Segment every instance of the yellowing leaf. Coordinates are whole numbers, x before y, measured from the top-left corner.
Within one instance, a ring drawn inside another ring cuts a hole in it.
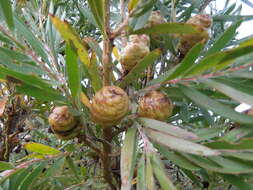
[[[113,54],[116,58],[118,61],[120,58],[119,52],[117,48],[117,47],[114,47],[113,50]]]
[[[128,4],[128,8],[129,12],[130,12],[135,8],[139,1],[140,0],[130,0]]]
[[[82,103],[89,108],[90,108],[90,104],[91,105],[89,100],[87,96],[86,97],[85,93],[81,92],[80,97]]]
[[[82,41],[78,35],[74,30],[69,24],[68,22],[60,20],[60,19],[55,16],[51,15],[51,18],[52,22],[56,28],[62,36],[64,40],[68,42],[72,45],[73,45],[76,50],[79,57],[82,62],[83,63],[89,66],[90,64],[90,59],[86,48]]]
[[[56,149],[49,146],[38,143],[28,143],[24,145],[24,148],[27,150],[32,152],[41,154],[46,155],[54,155],[60,153],[60,151]]]

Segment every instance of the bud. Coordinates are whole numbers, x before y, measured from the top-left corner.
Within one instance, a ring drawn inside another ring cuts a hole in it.
[[[147,41],[143,43],[128,42],[123,52],[121,57],[120,58],[120,62],[122,66],[125,71],[129,71],[139,62],[148,54],[149,54],[150,50],[149,51],[149,46],[146,45]]]
[[[128,113],[129,109],[129,99],[126,93],[120,88],[116,86],[105,86],[100,90],[96,93],[92,100],[91,108],[90,109],[93,120],[95,122],[103,126],[108,126],[118,124],[123,117]]]
[[[69,111],[67,106],[60,106],[62,107],[57,107],[53,109],[52,113],[49,115],[48,120],[51,127],[51,128],[57,137],[61,139],[69,139],[74,137],[77,135],[76,131],[79,131],[79,127],[78,126],[79,122],[78,121]]]
[[[138,114],[140,117],[144,117],[151,118],[153,119],[162,121],[167,119],[170,115],[171,116],[173,110],[173,106],[170,100],[164,93],[157,91],[150,91],[142,97],[141,97],[139,101]]]
[[[183,56],[186,55],[189,50],[196,44],[200,42],[205,43],[207,42],[209,38],[208,29],[211,25],[212,24],[212,20],[210,16],[202,14],[198,15],[196,15],[188,20],[186,23],[188,24],[192,24],[197,27],[197,29],[200,31],[196,34],[186,34],[181,36],[181,40],[179,44],[179,50],[180,52]]]

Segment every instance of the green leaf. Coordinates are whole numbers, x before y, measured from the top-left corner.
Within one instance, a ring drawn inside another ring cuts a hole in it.
[[[147,190],[146,175],[145,160],[144,154],[139,161],[138,167],[137,180],[137,190]]]
[[[18,170],[16,174],[16,172],[10,176],[12,178],[10,178],[12,183],[9,185],[11,185],[10,190],[17,190],[20,186],[22,182],[23,182],[26,177],[27,176],[28,176],[32,169],[34,164],[33,164],[28,167],[24,169]]]
[[[0,3],[0,9],[3,13],[5,20],[10,30],[13,30],[14,29],[14,25],[12,12],[11,1],[9,0],[1,0]]]
[[[148,28],[144,28],[137,30],[131,33],[136,34],[144,34],[142,33],[149,34],[187,34],[198,33],[198,29],[192,25],[191,24],[177,23],[165,23],[163,24],[154,25],[154,26]]]
[[[155,0],[141,0],[137,5],[131,13],[131,15],[134,19],[135,18],[139,17],[151,11],[153,7],[156,2]]]
[[[79,174],[81,173],[80,170],[75,164],[73,160],[70,156],[67,156],[66,159],[66,161],[71,170],[78,181],[81,181],[82,180]]]
[[[152,153],[148,152],[146,154],[146,170],[145,168],[146,174],[147,190],[155,190],[155,182],[153,174],[153,169],[151,161]]]
[[[246,138],[248,139],[243,139],[240,141],[235,143],[231,143],[223,141],[219,141],[207,143],[205,143],[205,145],[211,148],[220,149],[224,149],[224,150],[228,149],[237,150],[243,151],[241,150],[251,150],[249,149],[253,150],[253,138]]]
[[[9,169],[13,169],[14,167],[11,163],[2,161],[0,161],[0,171],[9,170]]]
[[[205,156],[215,156],[220,154],[220,152],[216,150],[214,150],[200,144],[195,143],[173,136],[159,132],[158,132],[154,130],[147,129],[145,130],[148,136],[155,142],[174,150],[176,150],[180,152],[184,152],[192,154],[200,155]]]
[[[136,137],[137,128],[129,128],[126,133],[125,137],[121,151],[121,164],[120,162],[121,167],[120,172],[121,170],[121,182],[122,180],[121,186],[121,190],[131,190],[132,184],[132,180],[135,166],[136,160],[136,155],[137,149],[136,151],[137,145],[137,135]]]
[[[23,94],[27,94],[28,95],[36,98],[43,101],[55,101],[66,102],[67,100],[64,96],[60,95],[57,91],[53,92],[44,88],[38,88],[30,85],[24,84],[23,84],[19,86],[16,86],[18,92]]]
[[[253,46],[251,45],[249,46],[234,48],[230,50],[219,52],[206,57],[199,62],[199,63],[192,66],[189,70],[189,71],[184,74],[184,76],[191,76],[195,75],[200,74],[210,69],[212,69],[216,67],[220,67],[218,68],[221,69],[229,64],[233,63],[233,61],[237,58],[241,57],[253,52]]]
[[[179,77],[177,76],[182,76],[195,62],[198,57],[204,46],[204,44],[202,43],[197,43],[194,47],[190,49],[190,50],[186,55],[182,61],[177,67],[174,72],[170,75],[168,77],[166,80],[170,80]]]
[[[128,85],[128,84],[132,82],[139,77],[140,73],[141,73],[150,65],[154,63],[156,59],[160,56],[161,52],[161,51],[157,49],[151,52],[146,56],[130,71],[123,79],[119,84],[120,87],[123,88]]]
[[[80,14],[84,16],[87,20],[89,22],[92,24],[96,27],[98,27],[98,26],[94,17],[89,8],[85,7],[78,6],[78,7]]]
[[[18,189],[19,190],[25,190],[32,189],[32,185],[34,181],[38,178],[44,168],[46,164],[46,162],[41,162],[43,163],[40,163],[37,167],[33,169],[33,171],[26,176],[20,185]]]
[[[176,152],[169,151],[166,147],[161,146],[157,144],[155,144],[155,146],[163,156],[165,156],[168,160],[172,161],[172,162],[180,167],[184,168],[188,170],[197,171],[201,169],[200,167],[193,163],[189,160],[183,156],[179,154]]]
[[[252,124],[253,122],[253,117],[243,114],[237,112],[228,106],[222,104],[197,91],[192,88],[187,87],[185,86],[181,86],[180,84],[180,89],[185,96],[186,96],[201,107],[207,110],[210,110],[217,114],[218,114],[223,117],[228,118],[234,121],[236,121],[240,123],[248,124]]]
[[[66,47],[66,65],[68,80],[68,85],[71,91],[71,93],[72,97],[76,97],[80,90],[81,85],[80,76],[80,70],[78,64],[78,58],[75,52],[73,51],[71,46],[67,42]]]
[[[245,103],[250,105],[253,106],[253,88],[251,89],[243,88],[240,86],[238,86],[238,89],[234,88],[234,86],[231,86],[229,85],[229,81],[225,82],[228,84],[222,83],[222,80],[218,80],[204,79],[200,80],[200,81],[217,90],[225,94],[235,100],[241,103]],[[240,87],[242,90],[244,91],[240,91]],[[248,93],[246,92],[247,90],[248,92]],[[233,83],[231,84],[233,85]]]
[[[102,88],[102,81],[100,75],[99,76],[98,65],[96,55],[93,53],[92,52],[91,59],[91,66],[89,67],[90,73],[91,76],[90,76],[92,84],[92,87],[94,90],[96,92]]]
[[[102,0],[88,0],[89,6],[95,19],[97,24],[99,27],[99,28],[103,34],[105,34],[104,23],[104,14],[107,14],[104,11],[104,1]]]
[[[187,131],[179,127],[171,125],[171,124],[159,121],[153,119],[145,118],[138,118],[138,122],[139,120],[144,127],[160,132],[161,133],[162,133],[170,135],[184,139],[189,140],[199,140],[199,137],[193,133]]]
[[[36,76],[32,75],[25,74],[11,70],[0,65],[0,72],[7,76],[6,78],[8,79],[9,76],[9,78],[13,77],[12,78],[17,81],[13,83],[23,84],[23,82],[29,85],[34,86],[38,88],[43,88],[48,89],[46,90],[56,93],[54,92],[58,92],[52,88],[51,87],[47,82],[47,81],[40,78]]]
[[[21,34],[27,41],[35,51],[39,57],[40,55],[42,59],[42,60],[46,62],[49,66],[51,64],[48,58],[48,56],[45,49],[43,45],[34,35],[29,29],[26,24],[22,22],[22,20],[15,15],[14,18],[15,26],[19,34]]]
[[[151,158],[153,159],[151,159],[152,161],[152,165],[155,176],[163,190],[176,190],[176,188],[173,184],[169,178],[166,174],[165,169],[162,163],[161,162],[161,161],[155,153],[154,153]]]
[[[232,175],[228,175],[222,174],[224,175],[221,175],[223,179],[224,179],[230,183],[238,188],[238,189],[243,190],[251,190],[253,189],[253,185],[244,181],[246,180],[238,176]]]
[[[175,79],[173,78],[178,78],[184,74],[195,62],[204,46],[203,43],[197,43],[194,47],[190,49],[190,50],[186,55],[180,64],[176,66],[168,71],[161,75],[157,78],[149,82],[148,85],[153,85],[159,83],[161,83],[165,81]]]
[[[131,12],[136,6],[139,2],[141,0],[129,0],[128,7],[129,12]]]
[[[232,158],[224,158],[220,156],[210,157],[207,158],[194,155],[184,154],[182,155],[197,165],[210,171],[219,172],[217,173],[236,174],[251,173],[253,170],[253,162],[251,161],[244,161],[240,159]]]
[[[35,143],[31,142],[33,143],[28,143],[24,145],[24,148],[29,151],[37,153],[44,155],[55,155],[60,153],[60,151],[56,149],[49,146],[38,143]]]
[[[238,141],[239,139],[248,135],[251,133],[252,133],[252,127],[250,126],[243,126],[245,127],[240,126],[239,128],[234,128],[236,129],[231,130],[222,137],[219,139],[221,140],[229,142],[233,142],[231,143]]]
[[[62,167],[63,168],[65,161],[65,157],[63,157],[58,159],[47,169],[47,170],[44,175],[44,178],[51,177],[55,175],[57,173],[61,172]]]
[[[55,16],[51,15],[51,18],[52,22],[56,28],[62,36],[64,40],[74,46],[77,53],[82,63],[88,66],[90,65],[90,59],[87,50],[79,36],[70,25],[66,21],[62,21],[58,18]],[[102,0],[98,0],[99,2]]]
[[[199,129],[199,128],[195,130],[194,131],[197,136],[201,138],[200,139],[201,141],[206,140],[213,139],[211,138],[219,137],[220,134],[225,131],[225,128],[221,127],[220,128],[216,128],[210,127],[212,128],[205,128]]]
[[[213,21],[216,22],[232,21],[240,21],[238,20],[248,21],[253,19],[253,15],[215,15],[217,16],[213,16]]]
[[[209,51],[207,51],[205,56],[208,56],[215,53],[219,51],[226,46],[226,44],[232,40],[236,33],[237,28],[241,25],[242,21],[240,21],[231,26],[221,35],[217,41],[215,41],[215,42],[210,49],[207,50]]]

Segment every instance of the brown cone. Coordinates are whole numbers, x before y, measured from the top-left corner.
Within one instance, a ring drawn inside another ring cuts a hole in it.
[[[126,93],[120,88],[116,86],[105,86],[100,90],[96,93],[92,100],[91,108],[90,109],[92,117],[94,122],[103,126],[109,126],[113,125],[118,124],[123,117],[128,113],[129,109],[129,99]]]
[[[169,116],[171,116],[173,110],[173,106],[170,100],[166,95],[161,92],[157,91],[150,91],[152,92],[148,92],[147,94],[140,98],[139,102],[138,113],[139,116],[142,117],[152,118],[153,119],[162,121],[166,120]]]
[[[69,111],[67,106],[61,106],[53,109],[52,113],[49,115],[48,120],[52,130],[57,137],[57,138],[65,140],[73,138],[77,135],[77,130],[78,132],[80,128],[78,126],[79,122],[78,121]]]

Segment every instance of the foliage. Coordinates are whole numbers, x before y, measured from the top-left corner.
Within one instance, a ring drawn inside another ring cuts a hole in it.
[[[215,1],[193,0],[180,1],[155,0],[87,0],[68,1],[64,0],[12,0],[0,1],[0,138],[0,190],[55,189],[66,189],[70,190],[91,189],[151,190],[156,189],[253,189],[253,135],[251,127],[253,123],[253,116],[235,111],[236,107],[242,103],[253,106],[252,70],[253,46],[253,35],[238,39],[238,29],[241,24],[253,18],[253,15],[241,15],[241,6],[228,0],[221,11],[214,8]],[[90,113],[91,99],[102,86],[115,85],[125,90],[131,101],[131,108],[127,116],[117,125],[109,127],[100,126],[93,122]],[[149,91],[158,89],[167,95],[174,104],[173,114],[164,121],[138,117],[138,99]],[[76,138],[71,140],[59,140],[53,133],[47,120],[52,108],[66,104],[73,115],[79,119],[81,130]],[[119,57],[124,50],[127,37],[132,34],[146,34],[159,41],[151,40],[150,52],[128,72],[122,72]],[[180,39],[185,35],[204,35],[197,26],[185,23],[191,16],[206,12],[214,19],[210,31],[210,39],[206,44],[202,42],[197,43],[183,56],[179,53]],[[153,26],[146,27],[151,10],[160,12],[167,22]],[[252,2],[245,0],[241,1],[252,8]]]

